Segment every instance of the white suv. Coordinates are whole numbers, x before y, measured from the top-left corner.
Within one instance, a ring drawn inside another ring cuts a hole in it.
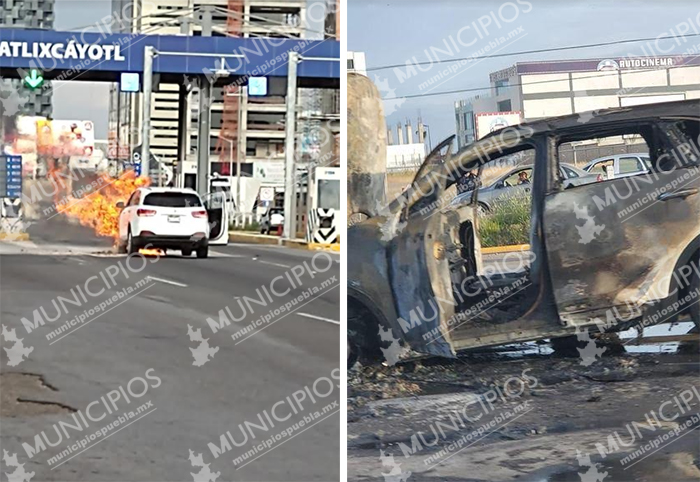
[[[122,251],[131,254],[145,247],[157,249],[180,249],[184,256],[190,256],[194,250],[198,258],[206,258],[208,254],[209,226],[207,212],[199,195],[191,189],[182,189],[148,187],[136,189],[127,203],[116,203],[122,210],[119,217],[119,244]]]

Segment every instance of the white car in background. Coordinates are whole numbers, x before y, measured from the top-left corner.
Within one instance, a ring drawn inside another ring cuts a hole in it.
[[[284,224],[284,216],[282,208],[268,208],[262,216],[260,221],[261,229],[261,234],[271,234],[271,231],[276,230]]]
[[[134,191],[126,204],[121,202],[116,205],[122,209],[119,218],[119,244],[122,251],[131,254],[143,248],[158,249],[173,249],[180,250],[183,256],[190,256],[194,250],[198,258],[206,258],[208,254],[209,229],[208,214],[201,199],[197,193],[190,189],[143,187]]]
[[[585,171],[591,174],[602,176],[603,179],[607,179],[607,170],[612,167],[614,178],[628,177],[637,175],[647,173],[651,167],[649,154],[643,153],[630,153],[628,154],[620,154],[602,157],[590,161],[583,169]]]

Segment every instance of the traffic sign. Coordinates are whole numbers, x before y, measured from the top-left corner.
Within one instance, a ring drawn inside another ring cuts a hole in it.
[[[9,198],[20,198],[22,193],[22,160],[21,156],[5,155],[0,155],[0,198],[4,197]]]
[[[140,92],[140,77],[138,73],[134,73],[122,72],[121,75],[120,84],[120,88],[121,92]]]
[[[32,90],[36,90],[42,86],[44,82],[44,78],[42,74],[36,69],[31,69],[28,75],[24,77],[23,81],[26,86]]]
[[[248,96],[263,96],[267,95],[268,91],[267,77],[249,77],[248,82]]]

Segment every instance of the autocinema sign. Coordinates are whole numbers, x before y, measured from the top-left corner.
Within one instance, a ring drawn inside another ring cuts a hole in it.
[[[122,61],[127,60],[121,53],[121,45],[107,44],[106,45],[81,43],[70,41],[66,43],[38,42],[6,41],[0,41],[0,57],[15,58],[49,59],[60,60],[69,59],[82,60],[89,59],[95,61],[107,60]]]

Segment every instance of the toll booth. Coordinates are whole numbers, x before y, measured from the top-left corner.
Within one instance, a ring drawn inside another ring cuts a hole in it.
[[[336,167],[315,168],[308,178],[307,199],[308,206],[307,231],[306,236],[308,242],[327,244],[339,242],[340,205],[340,193],[342,178],[341,169]]]

